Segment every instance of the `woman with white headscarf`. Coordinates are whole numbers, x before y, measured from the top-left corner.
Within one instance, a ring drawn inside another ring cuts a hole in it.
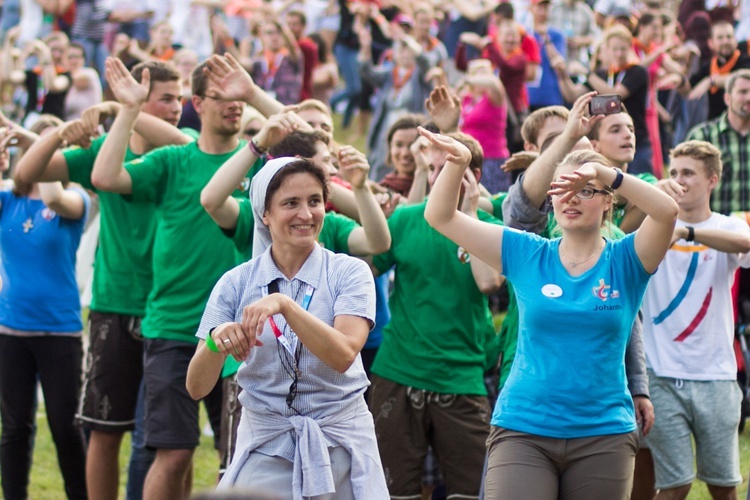
[[[253,180],[250,193],[255,221],[252,260],[226,273],[213,289],[197,334],[201,341],[188,371],[187,388],[196,399],[212,390],[227,355],[244,362],[238,373],[243,409],[235,456],[220,485],[257,488],[278,494],[281,498],[389,498],[376,444],[373,421],[362,396],[368,383],[359,354],[372,326],[376,307],[372,274],[363,261],[325,250],[316,243],[322,226],[328,194],[326,173],[312,161],[282,157],[269,161]]]

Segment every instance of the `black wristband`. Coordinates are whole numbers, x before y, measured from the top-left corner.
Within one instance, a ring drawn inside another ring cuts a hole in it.
[[[623,181],[624,175],[621,169],[620,169],[616,167],[614,169],[616,173],[616,177],[612,184],[610,185],[612,191],[614,191],[618,189],[621,185]]]
[[[695,240],[695,236],[694,229],[692,226],[686,226],[686,228],[688,231],[688,235],[685,241],[692,242]]]
[[[259,158],[263,157],[267,154],[267,150],[261,149],[253,137],[249,142],[248,140],[248,146],[251,151],[255,156]]]

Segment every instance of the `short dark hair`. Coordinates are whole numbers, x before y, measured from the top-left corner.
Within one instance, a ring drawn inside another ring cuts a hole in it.
[[[292,16],[297,17],[304,26],[308,25],[307,24],[307,18],[303,11],[297,10],[292,10],[287,13],[287,16]]]
[[[72,49],[78,49],[84,54],[84,58],[86,54],[86,51],[83,45],[79,43],[75,42],[71,42],[69,46],[69,50]]]
[[[268,152],[274,158],[299,156],[303,158],[312,158],[316,153],[316,143],[321,142],[327,145],[329,144],[329,138],[327,134],[319,130],[312,131],[294,131],[290,133],[278,143],[270,148]]]
[[[512,3],[508,2],[500,2],[495,8],[494,13],[502,19],[507,20],[514,20],[514,8]]]
[[[270,207],[270,203],[273,196],[280,188],[284,180],[289,176],[302,173],[312,175],[320,185],[322,189],[324,202],[327,202],[329,198],[328,177],[324,169],[309,159],[301,158],[289,163],[280,169],[272,178],[268,185],[264,202],[264,210],[268,211]]]
[[[209,68],[206,60],[195,67],[191,75],[191,90],[193,95],[204,98],[208,85],[208,76],[204,73],[204,69]]]
[[[131,73],[135,80],[140,83],[142,80],[143,71],[148,68],[151,82],[149,90],[149,95],[152,90],[155,82],[180,82],[180,75],[175,66],[171,63],[160,61],[147,61],[138,64],[132,69]]]

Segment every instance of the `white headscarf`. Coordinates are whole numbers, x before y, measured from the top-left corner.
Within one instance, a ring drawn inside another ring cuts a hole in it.
[[[289,157],[282,157],[270,160],[263,167],[252,179],[250,190],[250,198],[254,219],[254,224],[252,254],[253,258],[263,254],[267,248],[271,245],[272,240],[269,228],[263,223],[263,217],[265,210],[265,203],[268,187],[272,179],[283,167],[292,162],[300,160],[299,158]]]

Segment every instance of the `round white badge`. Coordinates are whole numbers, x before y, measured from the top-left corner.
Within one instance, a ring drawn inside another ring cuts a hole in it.
[[[561,288],[557,285],[553,284],[548,284],[543,286],[541,290],[543,295],[550,298],[557,298],[562,296],[563,292]]]

